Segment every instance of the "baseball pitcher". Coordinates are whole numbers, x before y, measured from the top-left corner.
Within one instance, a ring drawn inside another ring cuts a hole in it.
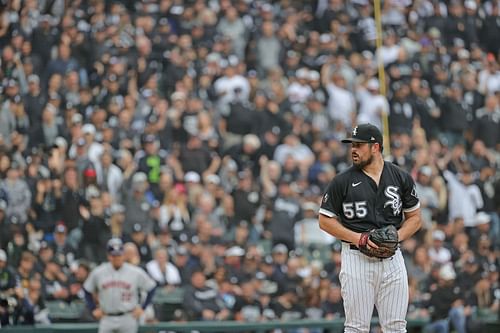
[[[407,272],[398,243],[411,237],[421,226],[420,205],[413,180],[409,174],[391,163],[384,161],[382,155],[383,143],[382,134],[378,128],[370,124],[361,124],[352,130],[352,137],[341,141],[352,144],[352,156],[353,166],[335,177],[330,183],[324,195],[319,213],[319,223],[322,230],[343,241],[341,260],[340,282],[346,317],[345,332],[369,332],[371,316],[375,305],[378,312],[380,324],[383,332],[406,332],[406,318],[409,296]]]

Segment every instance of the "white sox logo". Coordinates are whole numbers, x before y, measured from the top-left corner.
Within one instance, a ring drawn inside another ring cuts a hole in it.
[[[352,131],[352,136],[356,136],[357,134],[358,127],[356,126]]]
[[[385,196],[391,200],[386,201],[384,205],[384,208],[388,206],[391,206],[394,215],[396,216],[400,214],[402,209],[402,202],[400,196],[398,192],[398,187],[396,186],[387,186],[384,192]]]

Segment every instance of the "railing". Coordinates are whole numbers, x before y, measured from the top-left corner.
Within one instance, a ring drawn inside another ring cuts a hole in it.
[[[342,332],[344,321],[341,319],[333,320],[310,320],[276,321],[253,323],[248,323],[232,321],[224,321],[220,322],[214,321],[210,322],[202,321],[178,323],[176,322],[164,322],[156,324],[146,325],[140,327],[139,332],[144,333],[171,332],[189,332],[193,331],[206,332],[254,332],[259,333],[274,329],[322,328],[326,329],[330,332]],[[82,323],[74,324],[59,324],[28,326],[7,327],[1,328],[2,333],[58,333],[62,332],[83,333],[93,333],[97,332],[98,323]],[[427,322],[426,320],[410,320],[408,323],[408,330],[413,331],[420,332]],[[373,319],[372,324],[378,324],[377,319]]]

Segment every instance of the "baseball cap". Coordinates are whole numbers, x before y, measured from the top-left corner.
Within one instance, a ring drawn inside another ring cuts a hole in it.
[[[233,256],[240,257],[245,255],[245,250],[242,248],[238,246],[234,246],[232,247],[231,247],[225,251],[224,255],[227,257]]]
[[[67,148],[68,144],[66,140],[66,139],[62,138],[64,137],[58,136],[54,141],[54,146],[58,147],[59,148],[63,148],[61,147]]]
[[[467,9],[471,10],[475,10],[477,9],[477,5],[476,1],[472,0],[466,0],[464,3],[464,7]]]
[[[429,177],[432,176],[432,168],[430,166],[424,165],[426,166],[422,166],[419,170],[420,173],[424,175]]]
[[[7,256],[6,252],[2,249],[0,249],[0,261],[2,261],[6,262],[7,260]]]
[[[133,232],[142,232],[143,230],[142,225],[138,223],[135,223],[133,226]]]
[[[445,237],[445,233],[441,230],[437,229],[438,230],[434,230],[432,234],[432,238],[435,240],[444,241],[446,236]]]
[[[285,244],[280,243],[280,244],[275,245],[273,249],[272,250],[273,255],[275,253],[287,254],[288,253],[288,249]]]
[[[34,74],[30,74],[32,75],[29,75],[27,79],[28,83],[39,83],[40,80],[38,75]]]
[[[487,213],[483,212],[478,212],[476,215],[476,220],[477,224],[487,224],[491,222],[491,218]]]
[[[92,168],[88,168],[83,171],[83,175],[86,177],[96,177],[97,175],[96,170]]]
[[[142,183],[147,181],[147,175],[143,172],[137,172],[133,175],[132,179],[132,183]]]
[[[442,266],[440,270],[439,271],[439,277],[444,280],[448,280],[447,281],[455,279],[456,275],[455,271],[451,265],[452,264],[448,264],[443,266]]]
[[[199,183],[201,179],[199,174],[193,171],[190,171],[186,173],[184,179],[185,182]]]
[[[82,130],[83,134],[89,134],[94,135],[96,133],[96,129],[94,125],[90,124],[85,124],[84,126],[83,124]]]
[[[370,90],[378,90],[380,86],[379,81],[377,79],[373,78],[367,82],[366,88]]]
[[[177,251],[175,251],[177,255],[183,256],[187,256],[189,253],[189,252],[186,247],[182,246],[180,246],[175,250]]]
[[[217,185],[219,185],[221,180],[219,176],[214,174],[210,174],[206,176],[206,182],[209,183]]]
[[[125,207],[123,205],[119,204],[112,204],[110,208],[110,212],[111,214],[115,214],[124,213],[125,211]]]
[[[156,136],[152,134],[148,134],[144,136],[143,141],[145,143],[154,143],[156,140]]]
[[[365,124],[361,124],[353,128],[351,137],[342,140],[343,143],[350,143],[354,142],[365,143],[379,143],[381,146],[383,143],[383,139],[381,131],[375,126],[371,124],[367,123]]]
[[[317,211],[318,209],[318,207],[316,203],[308,201],[309,202],[305,202],[302,206],[302,208],[304,211],[307,210]]]
[[[82,115],[80,113],[76,113],[72,116],[71,120],[72,124],[77,124],[78,122],[78,124],[82,123],[83,119]]]
[[[55,232],[58,233],[65,233],[67,229],[66,230],[66,226],[62,223],[58,223],[55,228]]]
[[[123,254],[123,243],[121,239],[117,238],[112,238],[108,241],[107,246],[107,251],[110,255],[114,256]]]

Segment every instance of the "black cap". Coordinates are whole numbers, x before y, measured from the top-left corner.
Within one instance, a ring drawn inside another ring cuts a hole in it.
[[[350,143],[354,142],[365,143],[379,143],[381,146],[383,143],[383,139],[382,134],[379,129],[375,126],[371,124],[367,123],[368,124],[361,124],[353,128],[351,137],[342,140],[343,143]]]
[[[135,223],[133,226],[133,232],[142,232],[143,230],[142,225],[138,223]]]
[[[148,134],[143,137],[143,142],[146,143],[152,143],[156,141],[156,136],[152,134]]]
[[[123,254],[123,243],[121,239],[119,238],[112,238],[108,241],[107,246],[107,250],[110,255],[119,255]]]

